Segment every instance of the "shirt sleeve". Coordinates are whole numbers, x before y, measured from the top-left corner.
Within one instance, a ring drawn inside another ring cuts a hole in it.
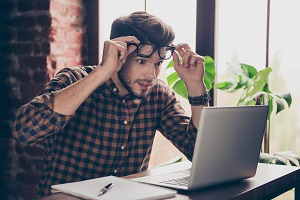
[[[66,87],[71,84],[77,81],[83,77],[79,72],[81,70],[72,70],[69,68],[65,68],[58,73],[56,77],[52,79],[45,89],[30,102],[24,105],[17,110],[12,120],[11,126],[11,130],[12,134],[19,143],[23,146],[30,146],[35,144],[39,142],[49,136],[58,132],[64,128],[73,115],[68,116],[57,113],[53,111],[53,104],[56,91]]]
[[[30,146],[35,144],[52,134],[56,133],[64,127],[72,116],[68,116],[57,113],[53,111],[53,104],[54,94],[53,92],[49,94],[45,94],[35,97],[30,103],[26,104],[17,110],[15,116],[12,121],[11,130],[13,135],[19,143],[23,146]]]
[[[165,92],[163,97],[165,104],[162,111],[160,122],[158,130],[169,140],[173,143],[173,145],[177,148],[190,160],[192,160],[195,141],[196,139],[197,129],[194,125],[191,119],[186,113],[182,107],[180,103],[176,98],[175,93],[169,89]]]

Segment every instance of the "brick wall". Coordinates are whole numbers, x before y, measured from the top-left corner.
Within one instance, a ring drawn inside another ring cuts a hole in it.
[[[10,120],[14,111],[19,107],[32,99],[45,85],[48,80],[60,69],[67,66],[85,64],[87,57],[87,53],[85,30],[85,3],[81,0],[74,0],[70,1],[62,0],[1,0],[0,3],[0,111],[0,200],[13,199],[35,199],[37,195],[37,186],[40,175],[40,171],[43,165],[42,150],[42,146],[40,145],[24,149],[19,146],[11,136],[10,131]]]
[[[50,2],[50,12],[52,19],[51,33],[50,38],[51,42],[50,44],[51,52],[47,59],[47,69],[50,80],[56,72],[65,67],[72,66],[77,66],[87,62],[87,58],[86,41],[84,37],[86,28],[84,25],[85,14],[84,16],[85,1],[79,0],[68,1],[66,0],[55,0]]]

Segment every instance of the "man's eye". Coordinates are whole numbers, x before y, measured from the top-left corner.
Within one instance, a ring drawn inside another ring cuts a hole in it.
[[[163,62],[161,60],[160,62],[158,62],[154,65],[158,66],[161,66]]]
[[[142,59],[140,59],[136,61],[140,64],[144,64],[146,61]]]

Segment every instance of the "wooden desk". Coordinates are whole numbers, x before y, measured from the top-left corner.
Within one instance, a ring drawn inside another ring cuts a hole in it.
[[[259,164],[256,175],[252,178],[236,182],[226,184],[196,191],[194,192],[183,192],[179,191],[179,194],[177,194],[175,199],[188,200],[199,199],[210,200],[233,199],[237,200],[241,199],[244,200],[267,199],[271,199],[276,197],[293,188],[295,188],[295,199],[300,200],[300,168],[288,166],[275,165],[267,164]],[[129,179],[143,176],[147,175],[151,175],[167,173],[183,168],[187,168],[190,166],[190,162],[187,161],[175,164],[169,166],[163,167],[124,177]],[[46,197],[41,198],[41,200],[56,200],[60,199],[69,200],[78,200],[78,198],[67,195],[61,193],[57,193]]]

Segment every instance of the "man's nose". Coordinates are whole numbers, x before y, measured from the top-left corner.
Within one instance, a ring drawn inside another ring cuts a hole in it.
[[[158,70],[155,66],[151,65],[150,65],[146,67],[146,71],[145,76],[148,78],[152,79],[156,79],[157,77],[157,70]]]

